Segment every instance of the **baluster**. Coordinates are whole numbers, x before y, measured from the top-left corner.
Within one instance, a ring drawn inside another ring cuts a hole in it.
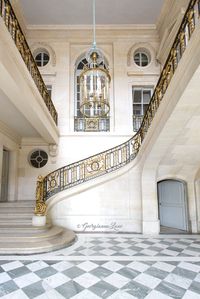
[[[13,15],[12,26],[12,37],[16,44],[16,34],[18,22],[17,21],[14,17]]]
[[[177,50],[174,48],[172,48],[171,52],[171,56],[173,69],[173,73],[174,73],[176,69],[178,64],[177,59]]]
[[[118,150],[115,150],[113,153],[113,158],[114,166],[117,166],[119,162],[119,161],[118,157],[119,159],[118,154]]]
[[[10,13],[11,9],[11,8],[8,2],[6,0],[4,10],[5,11],[4,18],[6,26],[9,28]]]
[[[179,37],[180,41],[180,45],[181,55],[182,56],[184,52],[186,47],[185,36],[185,31],[182,30],[180,33]]]
[[[73,183],[77,181],[77,176],[76,167],[74,167],[76,166],[72,167],[71,172],[71,176],[72,180],[71,183]]]
[[[84,163],[81,163],[79,167],[80,171],[80,180],[84,180],[85,178],[85,168]]]
[[[65,188],[69,183],[69,177],[68,170],[66,167],[63,171],[63,184]]]
[[[106,170],[109,170],[111,167],[111,153],[107,153],[106,156],[105,162],[106,160],[105,164],[106,162],[105,166]]]
[[[195,28],[194,12],[194,9],[190,9],[187,14],[188,25],[189,33],[189,38],[190,38]]]
[[[126,145],[124,146],[123,146],[121,150],[122,154],[122,162],[121,160],[122,164],[124,162],[126,162],[127,158],[127,149]]]

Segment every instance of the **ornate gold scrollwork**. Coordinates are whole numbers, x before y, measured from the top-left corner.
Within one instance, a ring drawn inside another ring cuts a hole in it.
[[[103,154],[87,160],[85,164],[85,172],[86,170],[85,176],[86,178],[91,176],[92,175],[105,171],[105,155]]]
[[[58,186],[59,172],[55,171],[56,172],[51,173],[49,177],[48,176],[47,185],[47,191],[52,191],[52,190],[57,188]]]
[[[44,201],[44,189],[43,178],[42,176],[38,176],[36,188],[36,204],[35,209],[34,211],[35,215],[40,216],[44,216],[46,213],[46,203]]]
[[[99,119],[97,118],[85,118],[86,130],[87,131],[98,131],[99,127]]]

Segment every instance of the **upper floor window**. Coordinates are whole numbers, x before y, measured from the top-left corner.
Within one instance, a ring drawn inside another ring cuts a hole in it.
[[[40,51],[39,53],[37,52],[34,58],[35,58],[36,63],[38,67],[42,67],[48,64],[48,63],[50,59],[49,53],[45,50]]]
[[[134,54],[134,61],[138,66],[143,67],[147,66],[150,62],[150,54],[145,51],[141,49],[138,49]]]
[[[91,117],[83,117],[85,116],[81,113],[80,106],[80,98],[81,94],[80,87],[80,75],[84,68],[85,66],[85,69],[88,65],[88,61],[84,56],[82,59],[78,60],[76,64],[75,75],[75,93],[74,124],[74,130],[77,131],[90,132],[109,131],[110,129],[110,120],[109,115],[104,117],[95,118]],[[108,64],[104,60],[104,63],[101,63],[100,66],[106,69],[108,68]]]
[[[139,129],[143,119],[143,117],[146,111],[152,95],[153,93],[153,87],[134,87],[133,85],[132,89],[133,107],[133,130],[136,131]]]

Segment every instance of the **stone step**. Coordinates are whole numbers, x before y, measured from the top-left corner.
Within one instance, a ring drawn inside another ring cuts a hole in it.
[[[32,227],[32,218],[34,211],[35,201],[18,201],[16,202],[0,202],[0,254],[29,254],[49,252],[55,250],[60,249],[64,247],[69,245],[75,241],[75,236],[74,232],[65,229],[60,227],[47,225],[43,227]]]
[[[38,241],[39,238],[42,243],[42,241],[47,239],[50,240],[53,238],[58,237],[63,233],[63,229],[60,227],[54,226],[50,228],[48,227],[43,231],[37,231],[37,233],[29,231],[29,233],[26,233],[28,232],[22,230],[17,232],[14,230],[11,234],[11,231],[9,234],[5,232],[0,232],[0,245],[6,238],[6,242],[16,242],[20,243],[29,242],[33,242]]]
[[[31,218],[33,216],[33,212],[25,213],[18,213],[16,214],[12,212],[13,213],[4,213],[0,214],[0,219],[17,219],[15,220],[20,219]]]
[[[6,202],[0,202],[0,209],[4,207],[34,207],[35,205],[35,201],[31,200],[22,201],[18,200],[20,201]]]
[[[49,252],[55,250],[57,250],[70,245],[74,242],[76,237],[74,232],[70,230],[67,230],[63,228],[56,227],[56,229],[53,228],[55,227],[51,227],[49,232],[47,237],[41,239],[41,234],[40,234],[34,238],[34,242],[30,242],[29,236],[23,236],[23,241],[19,241],[15,240],[15,242],[8,242],[6,236],[4,241],[4,239],[0,240],[0,254],[27,254],[42,253]],[[51,232],[52,229],[55,233],[51,234],[50,230]],[[57,229],[57,234],[56,232]]]
[[[1,207],[1,204],[0,206],[0,218],[2,214],[13,214],[11,213],[16,214],[31,213],[33,214],[34,212],[34,208],[32,207]]]
[[[12,226],[13,228],[13,225],[20,225],[24,226],[31,225],[32,223],[32,219],[30,218],[26,219],[0,219],[0,226],[9,226],[7,227]]]
[[[28,224],[25,226],[19,223],[15,223],[15,224],[6,225],[0,224],[0,233],[7,234],[13,234],[13,232],[17,235],[22,233],[31,234],[36,234],[45,232],[52,226],[47,224],[45,226],[41,227],[32,226],[32,224]]]

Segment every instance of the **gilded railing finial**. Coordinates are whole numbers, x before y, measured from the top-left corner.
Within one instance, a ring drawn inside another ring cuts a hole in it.
[[[36,216],[45,216],[46,212],[46,204],[44,200],[44,191],[43,182],[43,178],[42,176],[38,176],[37,180],[36,193],[36,204],[34,212]]]

